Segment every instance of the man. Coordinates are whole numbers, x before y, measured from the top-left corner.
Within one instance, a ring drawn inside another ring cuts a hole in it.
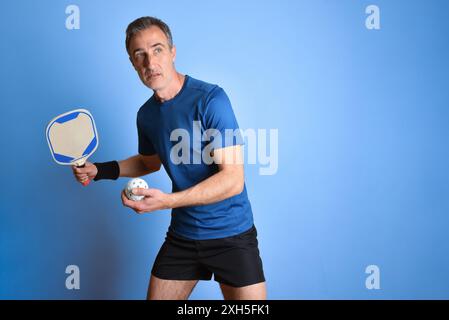
[[[153,95],[140,109],[137,116],[137,124],[139,144],[139,154],[120,162],[86,163],[84,168],[72,168],[78,181],[110,179],[121,177],[139,177],[159,170],[162,163],[172,182],[172,193],[168,194],[156,189],[134,189],[133,194],[145,196],[142,201],[129,201],[123,191],[121,196],[123,204],[139,213],[151,212],[163,209],[172,209],[172,219],[166,238],[153,265],[147,299],[187,299],[199,280],[210,280],[212,276],[219,283],[225,299],[266,299],[265,279],[258,248],[257,231],[253,223],[253,217],[245,186],[241,149],[242,140],[238,135],[228,139],[224,139],[227,129],[237,132],[238,126],[229,99],[222,88],[179,73],[175,70],[176,49],[168,26],[158,18],[142,17],[132,22],[126,30],[126,47],[131,62],[144,85],[153,90]],[[179,160],[179,150],[183,154]],[[207,161],[207,156],[213,161]]]

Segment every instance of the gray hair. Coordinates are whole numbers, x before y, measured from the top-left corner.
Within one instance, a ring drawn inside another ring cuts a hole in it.
[[[157,27],[164,33],[168,40],[168,43],[170,50],[173,46],[173,41],[171,32],[167,24],[161,20],[155,17],[145,16],[147,17],[141,17],[135,20],[129,24],[126,30],[126,49],[129,53],[129,45],[132,38],[135,34],[145,29],[147,29],[153,26]]]

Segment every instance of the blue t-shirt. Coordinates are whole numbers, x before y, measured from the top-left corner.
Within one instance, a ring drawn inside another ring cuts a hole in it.
[[[161,161],[172,182],[172,192],[182,191],[197,184],[218,172],[218,165],[210,162],[203,156],[214,149],[243,143],[231,104],[224,90],[218,86],[195,79],[186,75],[184,83],[178,94],[173,98],[162,103],[157,100],[154,95],[139,109],[137,116],[137,124],[139,144],[139,154],[148,155],[158,154]],[[172,209],[170,230],[183,237],[196,240],[222,238],[238,234],[251,228],[253,224],[253,216],[245,185],[242,193],[221,201],[206,205],[183,207]]]

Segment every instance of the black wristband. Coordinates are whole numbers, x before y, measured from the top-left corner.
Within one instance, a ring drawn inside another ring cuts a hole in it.
[[[116,161],[110,161],[108,162],[98,163],[94,163],[98,170],[97,174],[93,180],[96,181],[104,179],[117,180],[120,174],[120,170],[119,163]]]

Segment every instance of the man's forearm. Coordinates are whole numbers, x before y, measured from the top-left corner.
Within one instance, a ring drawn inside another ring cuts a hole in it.
[[[120,173],[120,177],[129,177],[133,178],[138,177],[157,171],[158,170],[155,170],[149,169],[141,159],[139,155],[135,155],[135,156],[129,158],[125,160],[119,161]]]
[[[240,194],[243,190],[244,181],[243,172],[225,171],[220,171],[207,179],[192,187],[182,191],[169,194],[169,199],[170,203],[169,207],[174,208],[187,206],[202,205],[218,202],[231,197],[235,195]]]

